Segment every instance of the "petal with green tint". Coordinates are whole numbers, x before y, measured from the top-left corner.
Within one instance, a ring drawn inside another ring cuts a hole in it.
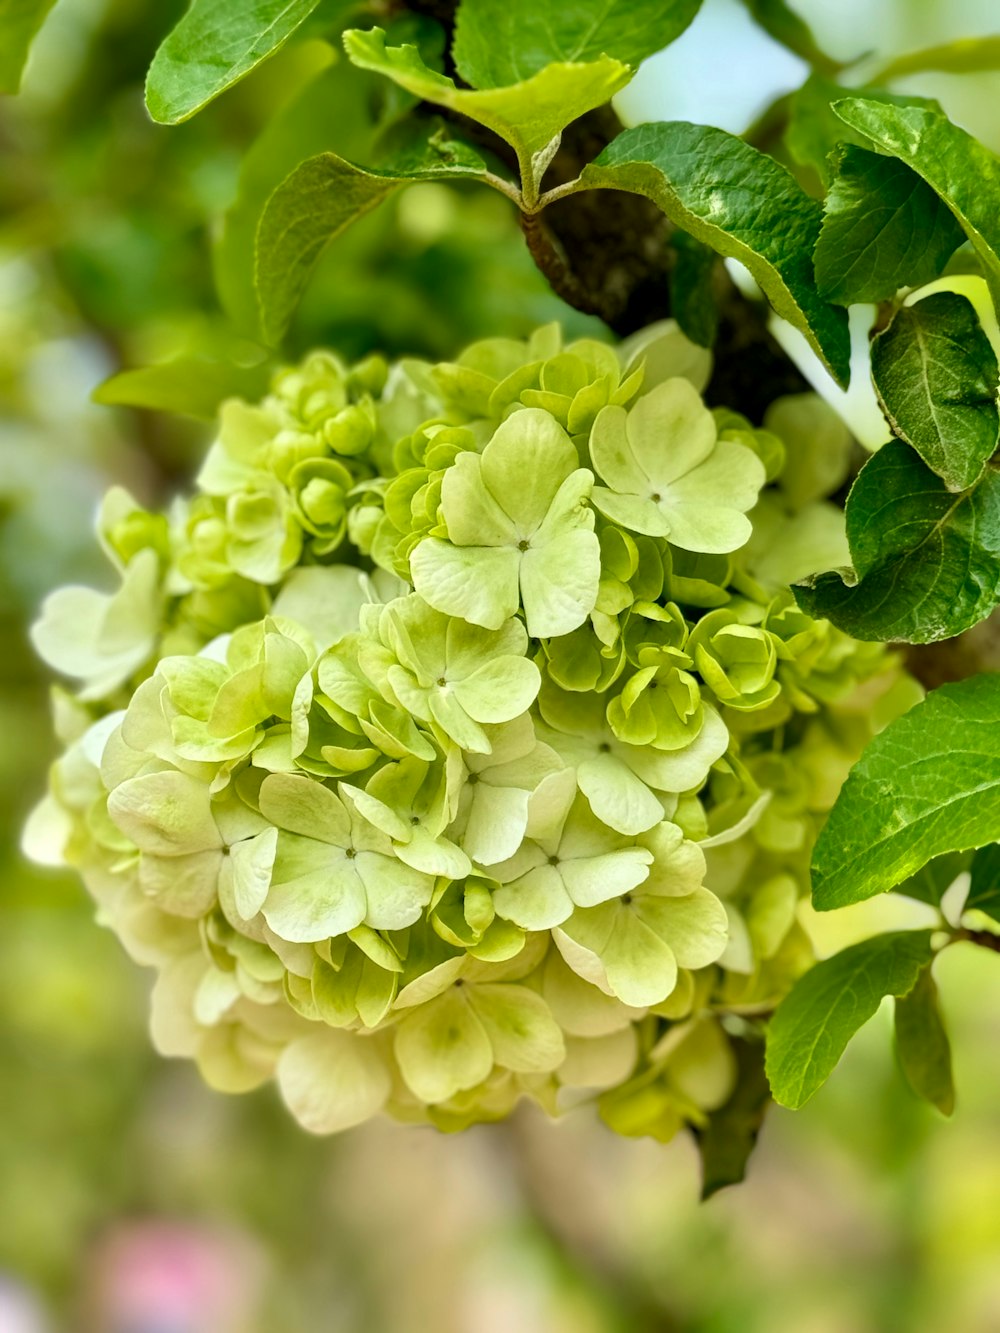
[[[515,545],[519,535],[514,522],[488,487],[484,476],[483,459],[479,454],[464,451],[446,472],[441,484],[441,506],[450,541],[460,546],[490,546]]]
[[[164,771],[126,780],[109,797],[108,810],[114,822],[142,851],[169,857],[221,847],[221,838],[211,813],[211,801],[208,787],[186,774],[175,771]]]
[[[566,889],[558,869],[554,865],[544,864],[535,867],[497,889],[494,894],[494,905],[499,915],[526,930],[547,930],[559,924],[572,914],[574,904]]]
[[[518,573],[520,560],[515,546],[459,546],[434,538],[427,538],[417,546],[410,558],[410,567],[416,591],[434,608],[495,631],[519,609]]]
[[[495,1063],[518,1072],[544,1072],[556,1068],[565,1057],[565,1045],[561,1031],[543,998],[535,992],[522,986],[486,983],[469,987],[469,1003],[480,1020],[492,1047]]]
[[[643,882],[648,877],[651,854],[643,848],[623,848],[615,851],[584,858],[560,860],[559,868],[566,890],[578,907],[593,907],[626,893]]]
[[[389,1095],[391,1080],[381,1056],[372,1041],[346,1033],[326,1031],[295,1039],[283,1051],[277,1066],[278,1083],[282,1096],[292,1113],[303,1127],[315,1134],[335,1133],[361,1123],[378,1113]]]
[[[339,847],[347,847],[350,837],[350,820],[342,802],[336,794],[319,782],[302,776],[279,773],[272,773],[265,778],[260,788],[259,803],[262,815],[271,823],[284,830]]]
[[[502,723],[522,714],[529,708],[537,695],[540,684],[540,674],[535,663],[524,657],[504,656],[487,661],[470,675],[453,683],[451,690],[456,700],[475,721],[483,723]]]
[[[620,833],[630,836],[646,831],[661,821],[664,816],[663,805],[648,787],[614,754],[598,754],[581,763],[577,771],[578,783],[596,817]]]
[[[396,1031],[394,1050],[404,1080],[417,1097],[430,1104],[446,1101],[459,1092],[476,1086],[489,1076],[494,1063],[492,1046],[483,1025],[459,989],[453,988],[407,1015],[400,1023]]]
[[[493,786],[484,780],[472,785],[466,824],[461,837],[462,845],[470,857],[481,865],[490,866],[507,859],[515,853],[523,838],[527,822],[530,791],[518,788]]]
[[[279,837],[270,888],[262,911],[268,925],[278,936],[291,942],[309,943],[343,934],[365,921],[367,906],[365,887],[353,862],[343,851],[311,838],[283,832]]]
[[[561,484],[578,466],[578,454],[569,437],[550,414],[540,409],[527,408],[513,413],[498,428],[481,456],[482,480],[490,493],[511,518],[520,537],[529,537],[540,527]]]
[[[357,875],[364,887],[367,901],[367,909],[363,919],[367,925],[377,930],[398,930],[413,924],[420,918],[422,910],[430,901],[433,890],[433,880],[431,876],[413,868],[392,856],[363,851],[358,852],[354,860]]]
[[[541,546],[528,549],[520,560],[520,587],[528,631],[532,637],[545,638],[566,634],[582,625],[596,604],[600,577],[600,552],[598,540],[592,531],[576,530],[560,534]]]
[[[680,966],[693,969],[704,967],[716,961],[725,950],[728,940],[727,914],[720,900],[706,888],[699,888],[690,894],[676,897],[656,897],[650,894],[636,896],[634,909],[637,915],[668,943]]]
[[[270,883],[277,848],[278,830],[272,827],[251,838],[235,843],[230,849],[230,859],[232,878],[232,888],[236,909],[245,920],[250,920],[259,912],[264,903]]]

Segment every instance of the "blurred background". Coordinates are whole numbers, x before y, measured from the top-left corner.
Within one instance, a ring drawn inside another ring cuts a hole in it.
[[[192,1069],[155,1058],[145,1033],[145,978],[93,921],[91,904],[75,880],[32,868],[18,854],[19,831],[51,758],[45,682],[24,633],[43,594],[57,583],[105,580],[90,528],[99,494],[114,481],[152,502],[184,484],[206,439],[200,422],[93,405],[90,392],[113,371],[180,354],[237,352],[241,278],[227,258],[229,243],[296,130],[294,93],[322,77],[330,56],[318,42],[286,50],[190,124],[167,130],[147,122],[140,89],[152,50],[183,8],[176,1],[60,0],[33,55],[21,97],[0,103],[0,1332],[13,1333],[564,1333],[695,1333],[993,1333],[1000,1328],[1000,974],[997,957],[963,946],[947,952],[939,978],[955,1045],[960,1107],[950,1123],[911,1097],[895,1067],[885,1012],[864,1031],[827,1087],[803,1113],[772,1113],[746,1184],[701,1206],[693,1147],[617,1140],[584,1110],[553,1126],[538,1113],[456,1137],[377,1123],[326,1142],[296,1130],[270,1091],[234,1100],[204,1090]],[[424,184],[364,221],[328,254],[292,332],[292,353],[322,342],[353,356],[375,348],[441,357],[483,333],[521,333],[550,317],[592,328],[552,298],[527,259],[506,200]],[[806,70],[752,26],[736,0],[707,0],[700,20],[670,51],[648,63],[621,102],[626,120],[685,117],[739,131]],[[797,0],[821,42],[834,56],[889,55],[1000,26],[994,0]],[[941,98],[952,116],[1000,151],[1000,74],[911,79],[912,90]],[[815,926],[824,952],[910,910],[886,900]],[[269,156],[243,157],[264,125],[273,124]],[[327,124],[311,120],[305,153],[324,146]]]

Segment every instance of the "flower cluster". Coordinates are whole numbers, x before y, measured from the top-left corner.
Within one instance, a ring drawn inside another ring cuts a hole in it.
[[[99,536],[121,579],[114,594],[67,587],[49,597],[33,636],[39,652],[79,688],[55,691],[57,732],[66,747],[28,831],[29,848],[78,866],[107,923],[138,961],[156,968],[151,1028],[162,1053],[193,1057],[212,1086],[241,1092],[275,1076],[293,1115],[317,1133],[349,1127],[379,1112],[449,1128],[503,1116],[525,1095],[554,1113],[589,1098],[617,1131],[668,1137],[684,1124],[700,1125],[733,1091],[733,1037],[771,1007],[812,958],[797,913],[816,829],[873,726],[909,703],[911,687],[882,646],[858,643],[798,610],[787,583],[845,558],[842,516],[821,497],[847,447],[834,418],[811,396],[776,403],[765,429],[702,401],[710,359],[666,323],[613,348],[587,339],[563,347],[558,329],[473,345],[453,364],[368,361],[350,368],[325,352],[279,374],[262,404],[226,403],[194,496],[157,515],[115,489],[100,513]],[[811,439],[826,434],[822,459],[810,469]]]

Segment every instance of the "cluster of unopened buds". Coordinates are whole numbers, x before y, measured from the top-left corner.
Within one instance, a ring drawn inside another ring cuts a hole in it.
[[[823,496],[849,445],[834,415],[811,395],[776,402],[763,429],[702,401],[710,359],[667,323],[614,347],[587,340],[563,346],[558,328],[475,344],[451,364],[371,359],[349,368],[325,352],[279,374],[263,403],[227,402],[193,496],[152,514],[119,489],[105,499],[98,533],[121,581],[111,595],[74,587],[52,593],[33,634],[40,654],[79,687],[54,691],[56,727],[65,749],[28,831],[29,848],[78,867],[106,923],[138,961],[156,968],[151,1030],[161,1052],[194,1058],[211,1086],[243,1092],[275,1076],[292,1113],[311,1131],[338,1131],[380,1112],[449,1129],[504,1116],[525,1096],[554,1113],[589,1099],[617,1131],[665,1137],[704,1120],[732,1094],[735,1038],[746,1039],[813,957],[799,917],[813,838],[872,728],[909,702],[911,688],[884,647],[856,642],[798,609],[788,583],[847,559],[842,516]]]

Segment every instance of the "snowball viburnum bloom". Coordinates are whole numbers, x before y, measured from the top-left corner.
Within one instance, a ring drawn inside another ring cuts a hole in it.
[[[538,961],[538,949],[528,949],[524,956],[489,966],[467,957],[453,958],[432,969],[400,992],[394,1007],[402,1015],[396,1030],[394,1053],[404,1079],[415,1095],[433,1105],[484,1082],[496,1065],[519,1073],[544,1073],[557,1068],[566,1054],[563,1035],[545,1000],[536,991],[517,983]]]
[[[729,732],[716,711],[707,706],[702,708],[698,726],[691,729],[688,743],[674,750],[658,749],[649,744],[636,744],[620,738],[609,723],[605,701],[600,695],[565,692],[548,683],[540,695],[539,710],[550,729],[540,733],[566,763],[575,768],[578,784],[598,819],[621,833],[635,835],[652,827],[664,818],[664,806],[656,791],[675,794],[697,788],[729,746]]]
[[[665,538],[687,551],[725,554],[745,544],[753,529],[745,513],[753,507],[766,478],[764,466],[754,453],[742,444],[718,439],[715,420],[688,379],[673,378],[644,395],[629,411],[616,405],[602,409],[591,432],[590,449],[593,466],[607,486],[594,488],[592,502],[606,517],[635,532]]]
[[[529,642],[522,623],[510,618],[491,631],[434,610],[417,594],[397,599],[364,618],[363,630],[377,620],[378,640],[361,639],[358,650],[361,669],[388,697],[419,720],[433,723],[461,748],[488,754],[491,745],[480,724],[506,722],[521,714],[531,705],[539,689],[540,675],[537,666],[524,656]]]
[[[303,775],[269,774],[260,788],[260,813],[280,830],[272,878],[261,910],[268,925],[279,937],[292,942],[313,942],[343,934],[366,922],[375,929],[401,929],[417,921],[432,895],[433,877],[411,868],[396,857],[391,840],[330,789]]]
[[[502,884],[493,896],[497,914],[527,930],[547,930],[567,919],[578,906],[593,906],[629,891],[645,879],[654,856],[597,820],[583,797],[577,794],[573,772],[564,772],[545,779],[534,794],[525,841],[513,857],[491,868],[491,875]]]
[[[641,1007],[656,1004],[667,998],[676,986],[678,967],[703,968],[719,958],[727,944],[727,912],[718,898],[701,884],[705,873],[705,856],[695,844],[685,840],[680,829],[666,821],[639,840],[655,857],[646,880],[619,898],[594,907],[579,909],[553,933],[557,946],[569,965],[582,977],[632,1006]]]
[[[532,407],[514,412],[499,427],[481,454],[462,452],[444,475],[441,488],[441,512],[449,540],[431,536],[417,546],[410,559],[415,588],[435,609],[496,630],[523,605],[528,631],[534,638],[566,634],[581,625],[596,605],[600,571],[600,546],[594,531],[594,515],[586,503],[593,485],[593,474],[579,466],[579,456],[569,436],[547,412]]]

